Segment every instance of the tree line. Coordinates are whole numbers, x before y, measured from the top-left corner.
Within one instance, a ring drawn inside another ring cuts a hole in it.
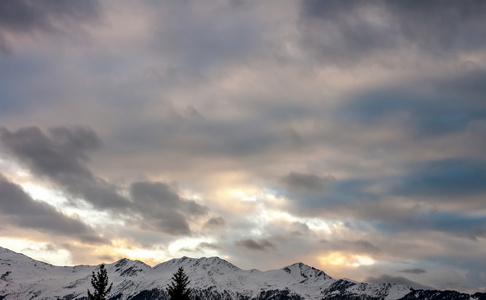
[[[93,294],[88,288],[88,300],[107,300],[107,297],[111,290],[114,283],[109,284],[108,276],[107,271],[104,265],[105,264],[101,264],[97,272],[94,271],[92,272],[91,283],[93,290]],[[183,268],[179,267],[178,271],[174,273],[170,282],[167,287],[167,292],[171,300],[192,300],[190,296],[192,290],[188,288],[190,282],[188,277],[185,273]],[[197,295],[194,300],[201,300]]]

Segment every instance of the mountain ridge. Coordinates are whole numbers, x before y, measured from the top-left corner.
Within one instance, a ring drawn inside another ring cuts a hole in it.
[[[334,279],[322,271],[300,262],[278,269],[266,271],[241,269],[227,261],[218,257],[207,257],[197,258],[184,257],[176,259],[172,259],[152,267],[138,260],[122,259],[110,264],[105,265],[113,287],[110,300],[168,299],[166,288],[172,277],[179,267],[183,267],[191,282],[189,287],[203,299],[219,300],[226,299],[251,300],[271,300],[330,299],[334,300],[347,299],[380,299],[384,300],[433,299],[449,299],[486,300],[486,294],[478,293],[470,295],[452,291],[431,291],[415,290],[407,286],[396,284],[375,284],[361,283],[346,279]],[[70,267],[56,266],[35,260],[25,255],[0,247],[0,300],[21,299],[43,300],[48,299],[73,300],[86,299],[86,291],[90,287],[90,276],[99,266],[82,265]]]

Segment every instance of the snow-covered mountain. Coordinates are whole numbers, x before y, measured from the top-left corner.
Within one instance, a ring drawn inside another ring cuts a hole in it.
[[[228,262],[216,257],[197,259],[185,257],[165,262],[154,267],[150,267],[142,262],[125,259],[106,265],[110,282],[113,282],[111,299],[130,300],[168,299],[165,290],[173,274],[182,266],[191,281],[190,288],[203,299],[236,299],[240,300],[261,299],[294,299],[388,299],[471,299],[486,300],[486,294],[467,295],[452,291],[429,291],[415,290],[406,286],[394,284],[372,284],[360,283],[345,279],[337,280],[330,277],[321,271],[301,263],[297,263],[280,269],[263,272],[258,270],[242,270]],[[21,299],[56,299],[69,300],[86,298],[92,272],[96,270],[97,266],[60,267],[34,260],[24,255],[0,247],[0,300]]]

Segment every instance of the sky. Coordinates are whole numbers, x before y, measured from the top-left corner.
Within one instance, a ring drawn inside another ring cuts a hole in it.
[[[417,288],[454,289],[467,292],[486,291],[486,38],[486,1],[442,1],[232,0],[94,1],[4,0],[0,2],[0,246],[58,265],[110,263],[124,257],[141,260],[152,265],[177,257],[218,256],[244,269],[270,270],[301,262],[325,271],[329,276],[373,283],[388,282],[404,283]]]

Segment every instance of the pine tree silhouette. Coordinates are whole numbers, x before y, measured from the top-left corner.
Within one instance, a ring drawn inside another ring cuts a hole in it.
[[[187,286],[190,282],[182,267],[180,267],[176,273],[172,276],[172,282],[168,285],[167,290],[171,300],[191,300],[190,296],[191,290]]]
[[[91,284],[93,287],[94,291],[93,295],[88,288],[88,300],[107,300],[107,296],[110,292],[113,284],[112,282],[108,287],[108,276],[104,264],[101,264],[97,273],[92,272]]]

